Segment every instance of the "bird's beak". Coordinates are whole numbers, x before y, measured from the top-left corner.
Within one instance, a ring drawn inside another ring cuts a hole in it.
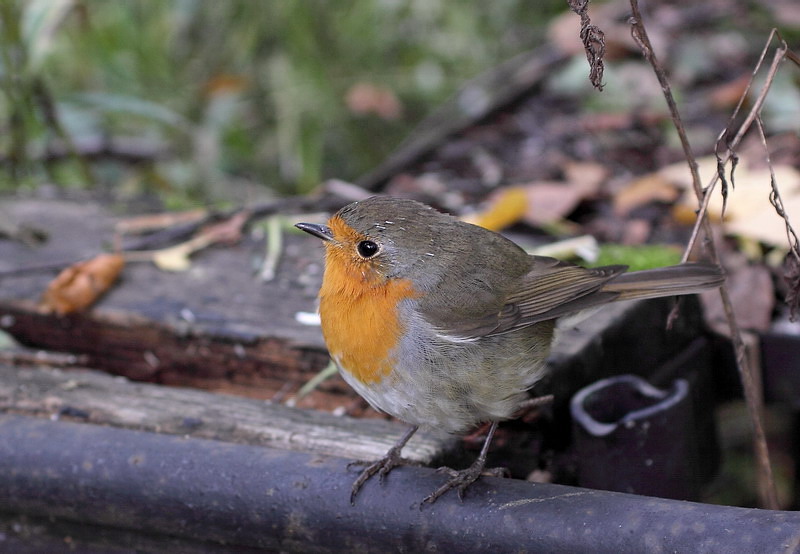
[[[325,241],[329,241],[333,240],[332,230],[327,225],[310,223],[298,223],[294,226]]]

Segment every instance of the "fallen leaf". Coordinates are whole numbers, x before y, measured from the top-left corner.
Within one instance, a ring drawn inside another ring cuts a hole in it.
[[[590,189],[586,186],[555,182],[538,182],[525,187],[527,198],[527,209],[524,216],[524,220],[531,225],[540,226],[558,221],[570,214],[582,200],[588,196]]]
[[[529,254],[552,257],[562,259],[570,259],[576,257],[590,263],[595,263],[599,254],[600,246],[595,237],[588,235],[573,237],[546,244],[527,250]]]
[[[92,259],[74,264],[64,270],[49,284],[42,297],[40,308],[45,313],[55,313],[63,315],[84,310],[90,306],[112,286],[125,266],[125,258],[119,254],[101,254]]]
[[[788,248],[788,239],[784,221],[775,211],[771,205],[767,208],[760,209],[748,217],[738,218],[725,225],[728,232],[735,235],[749,238],[784,249]],[[786,213],[795,226],[800,222],[800,195],[784,199],[783,205]]]
[[[661,173],[657,172],[642,176],[631,181],[614,195],[613,202],[615,215],[622,216],[627,215],[636,208],[656,201],[661,202],[672,203],[682,194],[677,185]]]
[[[539,227],[559,222],[573,211],[581,201],[595,194],[607,175],[606,171],[595,164],[567,163],[565,167],[565,174],[571,179],[567,182],[551,181],[541,181],[523,185],[516,185],[500,188],[491,195],[482,211],[463,217],[465,221],[496,231],[500,230],[520,221]]]
[[[733,310],[738,326],[745,331],[766,331],[770,328],[775,295],[774,286],[768,269],[761,265],[744,265],[734,271],[727,267],[728,274],[726,280]],[[720,295],[715,289],[703,292],[700,296],[703,304],[705,317],[711,327],[717,332],[725,336],[729,336],[730,331]]]
[[[589,162],[568,161],[564,163],[563,169],[566,180],[570,183],[580,186],[587,194],[596,192],[601,184],[607,179],[610,173],[609,169],[604,165],[599,163]]]
[[[461,218],[465,221],[494,231],[498,231],[520,221],[526,213],[528,196],[524,187],[515,186],[502,188],[492,195],[487,203],[487,207],[481,211]]]
[[[209,225],[202,229],[199,237],[205,236],[213,243],[219,242],[233,244],[241,240],[242,236],[242,229],[249,219],[251,214],[249,210],[245,209],[237,212],[229,218],[220,222]]]
[[[771,189],[771,175],[768,167],[755,167],[743,158],[734,173],[733,187],[729,186],[728,199],[724,219],[727,231],[732,234],[760,241],[782,249],[787,248],[784,220],[778,216],[769,200]],[[774,173],[783,200],[785,211],[791,222],[797,222],[800,218],[800,171],[788,165],[780,164],[773,164]],[[681,200],[675,207],[673,214],[680,220],[686,218],[697,209],[697,202],[692,189],[690,174],[685,162],[663,168],[659,173],[666,178],[686,190]],[[717,163],[714,155],[698,159],[698,168],[702,185],[706,186],[717,172]],[[709,205],[708,213],[712,220],[722,220],[722,210],[723,202],[718,183]]]
[[[392,90],[386,87],[369,83],[357,83],[347,91],[345,99],[348,108],[352,113],[360,115],[373,114],[387,120],[393,120],[399,118],[402,113],[402,106],[399,100]]]
[[[653,227],[653,222],[648,219],[633,218],[625,221],[620,242],[627,246],[642,245],[646,243],[651,234]]]
[[[191,262],[190,257],[192,253],[208,245],[208,241],[198,241],[194,239],[175,246],[159,250],[152,254],[152,261],[161,271],[176,272],[187,271],[191,266]]]
[[[247,210],[242,210],[226,220],[203,228],[199,234],[188,241],[174,246],[148,253],[155,265],[164,271],[177,272],[188,270],[191,266],[190,255],[215,243],[227,243],[232,244],[237,242],[241,239],[243,227],[249,219],[251,213]]]
[[[735,108],[744,93],[751,78],[751,74],[745,74],[733,80],[714,87],[708,92],[708,98],[711,105],[714,109],[721,110],[726,110]]]

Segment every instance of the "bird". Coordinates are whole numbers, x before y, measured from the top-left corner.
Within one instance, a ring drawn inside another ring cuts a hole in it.
[[[462,470],[440,468],[450,479],[420,502],[420,507],[432,503],[453,488],[462,500],[466,489],[484,473],[487,453],[498,423],[513,417],[528,399],[528,390],[546,374],[546,361],[559,319],[590,312],[609,302],[695,293],[722,285],[725,273],[717,264],[694,262],[628,273],[624,264],[587,268],[569,262],[526,253],[520,246],[498,233],[466,222],[413,200],[379,195],[345,205],[325,223],[296,223],[296,227],[324,241],[325,263],[318,299],[322,334],[331,357],[345,381],[375,409],[393,416],[410,427],[381,459],[367,464],[351,487],[350,501],[353,505],[362,486],[377,473],[382,481],[395,467],[409,462],[401,456],[403,447],[420,428],[461,435],[481,424],[490,424],[482,449],[473,464]]]

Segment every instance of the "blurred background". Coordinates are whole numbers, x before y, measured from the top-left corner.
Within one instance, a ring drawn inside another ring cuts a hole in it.
[[[45,182],[71,187],[116,187],[118,192],[154,192],[173,209],[197,202],[222,201],[250,194],[307,192],[327,176],[354,179],[378,164],[432,108],[452,94],[465,80],[542,41],[548,20],[567,9],[565,1],[499,0],[479,3],[436,0],[384,0],[279,2],[188,0],[106,1],[92,0],[2,0],[0,125],[0,190],[35,187]]]

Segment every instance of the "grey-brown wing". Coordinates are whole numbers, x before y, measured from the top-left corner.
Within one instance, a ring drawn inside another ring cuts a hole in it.
[[[587,268],[549,258],[535,257],[535,262],[531,271],[524,276],[520,287],[506,299],[506,304],[498,317],[497,326],[487,334],[500,334],[539,322],[553,319],[612,301],[618,297],[619,293],[601,290],[609,281],[614,279],[628,268],[623,265],[606,266],[597,268]]]
[[[462,339],[472,339],[504,333],[539,322],[552,319],[590,307],[606,303],[616,298],[619,293],[599,291],[607,282],[626,270],[626,266],[608,266],[600,268],[588,269],[552,258],[533,256],[530,270],[522,276],[499,310],[476,317],[459,320],[440,330],[442,334]]]

